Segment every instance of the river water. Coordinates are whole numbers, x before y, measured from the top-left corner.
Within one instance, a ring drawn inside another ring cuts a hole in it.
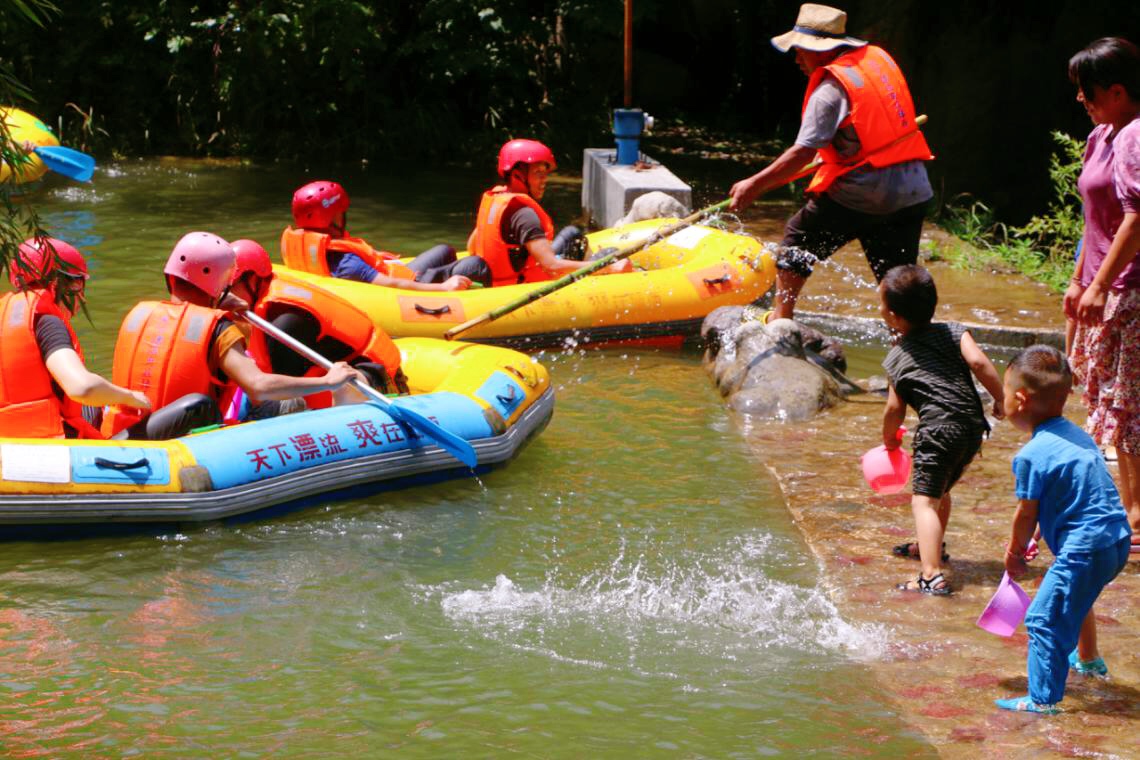
[[[80,536],[48,542],[7,541],[0,561],[0,739],[5,754],[24,756],[184,756],[639,757],[755,757],[796,753],[933,755],[878,696],[869,668],[892,643],[886,627],[846,622],[829,600],[821,574],[762,463],[757,461],[701,368],[697,353],[621,349],[543,353],[558,388],[553,422],[512,464],[477,481],[456,481],[229,522],[123,536]],[[161,265],[174,242],[186,231],[203,228],[231,239],[252,236],[274,252],[294,188],[314,176],[303,167],[145,161],[102,167],[93,186],[51,184],[32,196],[50,231],[81,246],[91,259],[90,320],[76,321],[92,367],[107,373],[117,325],[134,301],[163,295]],[[411,253],[445,241],[462,248],[485,177],[477,173],[340,168],[335,173],[353,196],[350,230],[385,247]],[[579,185],[565,179],[551,184],[549,201],[557,220],[577,215]],[[874,350],[854,361],[873,364]]]

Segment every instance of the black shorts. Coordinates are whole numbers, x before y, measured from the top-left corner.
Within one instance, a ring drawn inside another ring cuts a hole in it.
[[[815,263],[829,258],[842,246],[853,240],[859,239],[877,282],[881,280],[890,269],[896,266],[916,263],[922,226],[929,200],[886,215],[874,215],[848,209],[824,195],[810,199],[787,223],[777,266],[805,278],[810,276]]]
[[[922,495],[934,498],[940,498],[953,487],[981,448],[983,437],[982,429],[972,425],[949,424],[920,425],[915,434],[912,447],[913,462],[912,490],[915,495]]]

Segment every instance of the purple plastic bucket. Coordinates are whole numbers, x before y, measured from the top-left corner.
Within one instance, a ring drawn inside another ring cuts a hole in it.
[[[1005,637],[1011,636],[1024,618],[1031,600],[1024,590],[1010,578],[1007,571],[1003,576],[996,592],[985,609],[977,620],[977,625],[988,632]]]

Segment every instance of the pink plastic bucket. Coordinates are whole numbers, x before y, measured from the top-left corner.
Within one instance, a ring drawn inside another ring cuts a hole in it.
[[[1024,590],[1005,573],[993,597],[977,621],[977,625],[988,632],[1005,637],[1012,635],[1024,618],[1031,600]]]
[[[891,494],[899,492],[905,488],[909,480],[912,462],[911,456],[900,447],[890,451],[881,445],[868,450],[861,458],[863,475],[870,488],[880,494]]]

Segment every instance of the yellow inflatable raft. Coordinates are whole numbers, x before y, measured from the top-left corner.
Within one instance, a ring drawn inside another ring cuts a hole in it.
[[[115,441],[0,439],[0,526],[82,523],[195,521],[219,519],[275,505],[320,496],[324,499],[443,478],[468,476],[506,462],[548,422],[553,410],[553,392],[546,369],[528,356],[506,348],[420,338],[397,340],[412,394],[392,399],[472,443],[479,463],[472,471],[430,440],[395,421],[381,404],[366,403],[311,411],[211,430],[169,441]]]
[[[47,126],[34,116],[16,108],[0,107],[0,115],[11,139],[18,148],[28,141],[36,146],[59,146],[58,140]],[[11,181],[18,185],[28,184],[39,180],[48,170],[42,160],[34,153],[28,153],[21,156],[15,167],[15,172],[6,162],[0,161],[0,184]]]
[[[762,296],[775,281],[775,263],[756,240],[712,227],[692,225],[632,256],[636,272],[587,277],[496,320],[476,327],[463,335],[464,340],[509,344],[529,348],[563,344],[569,339],[596,344],[614,341],[675,338],[698,333],[703,318],[717,306],[747,304]],[[538,283],[444,293],[401,290],[290,270],[293,274],[349,299],[391,335],[441,337],[446,330],[521,297]],[[656,219],[588,234],[591,251],[629,246],[676,220]]]

